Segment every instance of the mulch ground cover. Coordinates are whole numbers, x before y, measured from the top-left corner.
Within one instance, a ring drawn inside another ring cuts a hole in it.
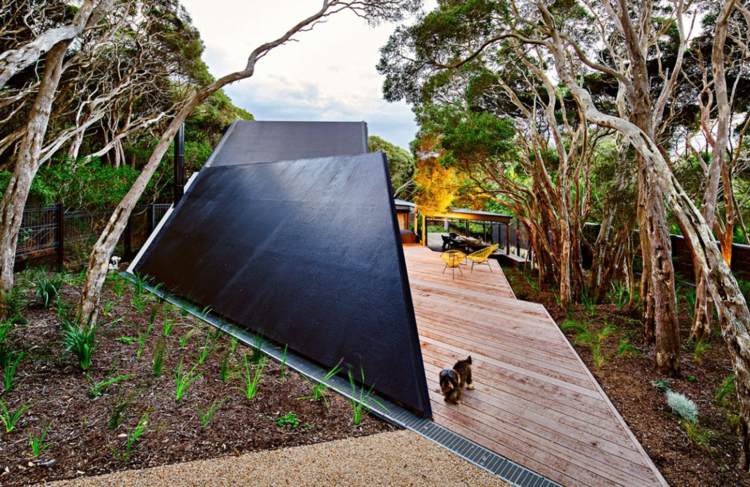
[[[563,326],[566,335],[670,485],[677,486],[719,486],[750,485],[750,475],[737,469],[740,445],[736,431],[738,407],[734,393],[716,396],[723,382],[733,371],[726,346],[718,331],[703,344],[697,346],[689,340],[692,310],[686,298],[690,288],[682,285],[678,291],[680,315],[681,336],[684,343],[681,356],[681,378],[664,377],[655,369],[654,346],[645,342],[639,312],[623,310],[612,304],[579,306],[568,312],[561,310],[553,291],[540,289],[535,278],[517,267],[503,266],[504,270],[518,298],[543,304],[559,325],[571,324],[575,326]],[[696,403],[699,412],[698,431],[691,439],[677,417],[668,406],[664,393],[654,386],[655,381],[665,381],[669,388],[685,395]],[[611,333],[601,340],[601,351],[594,355],[592,347],[577,339],[580,331],[575,324],[583,324],[589,333],[595,335],[609,325]]]
[[[12,432],[0,432],[0,485],[20,485],[248,452],[314,443],[390,430],[394,427],[366,414],[360,425],[353,425],[351,403],[331,391],[318,401],[310,399],[313,384],[293,371],[283,370],[279,363],[253,364],[253,349],[232,343],[230,338],[167,303],[162,303],[118,277],[108,283],[103,298],[92,368],[82,373],[74,356],[63,348],[58,317],[54,304],[49,310],[34,304],[33,289],[28,292],[31,303],[23,314],[28,323],[14,326],[5,349],[24,353],[10,391],[4,391],[0,398],[11,412],[28,405]],[[258,368],[263,367],[257,394],[249,401],[245,396],[245,361],[252,379]],[[181,400],[176,401],[176,376],[179,370],[184,375],[192,371],[194,380]],[[67,284],[61,290],[62,303],[74,303],[78,297],[78,286]],[[35,459],[30,446],[30,438],[44,435],[44,451]],[[119,380],[92,394],[92,385],[111,378]],[[164,357],[160,374],[154,371],[160,353]]]

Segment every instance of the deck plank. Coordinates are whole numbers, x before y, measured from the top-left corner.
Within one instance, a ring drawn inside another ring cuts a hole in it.
[[[453,278],[449,272],[444,273],[440,255],[423,247],[410,245],[404,250],[434,417],[436,422],[482,445],[563,485],[667,485],[665,481],[592,375],[543,306],[517,299],[497,262],[492,261],[492,272],[484,265],[471,272],[467,266]],[[466,392],[461,406],[444,404],[437,380],[438,371],[468,354],[472,355],[476,390]]]

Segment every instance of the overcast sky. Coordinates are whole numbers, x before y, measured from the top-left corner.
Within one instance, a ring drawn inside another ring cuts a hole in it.
[[[314,31],[298,34],[298,41],[276,49],[258,63],[255,75],[250,79],[232,84],[225,90],[236,104],[248,110],[259,120],[292,120],[367,121],[370,135],[378,135],[407,149],[416,131],[412,110],[404,103],[388,103],[382,99],[382,79],[375,67],[379,59],[379,50],[395,26],[387,23],[373,28],[352,14],[344,12],[315,27]],[[182,0],[200,32],[206,47],[203,57],[216,77],[244,67],[247,56],[254,47],[279,36],[297,22],[320,8],[317,0]]]

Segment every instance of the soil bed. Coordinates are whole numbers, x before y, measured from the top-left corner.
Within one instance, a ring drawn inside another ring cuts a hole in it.
[[[708,349],[696,352],[696,346],[688,340],[692,311],[685,298],[690,290],[684,285],[678,289],[681,335],[684,344],[681,356],[681,378],[664,377],[655,368],[653,345],[645,343],[639,311],[630,312],[611,304],[579,306],[566,314],[558,304],[555,293],[538,287],[535,278],[516,267],[502,266],[516,295],[520,299],[544,304],[559,326],[569,320],[585,325],[589,332],[595,334],[608,325],[614,325],[614,332],[603,339],[598,359],[604,361],[597,368],[591,347],[576,341],[576,330],[563,330],[568,338],[670,485],[677,486],[713,486],[750,485],[750,475],[737,469],[740,446],[733,420],[738,411],[736,397],[730,393],[721,404],[716,398],[716,393],[724,380],[733,371],[726,347],[718,331],[706,341]],[[691,441],[676,416],[667,405],[665,395],[651,383],[660,380],[668,381],[669,387],[693,400],[698,407],[700,431],[705,435],[703,446]]]
[[[14,327],[7,348],[25,353],[14,382],[15,388],[0,397],[13,411],[27,403],[29,408],[11,433],[0,432],[0,485],[21,485],[174,463],[314,443],[393,430],[392,426],[366,414],[360,426],[352,423],[352,407],[346,399],[328,391],[323,402],[309,400],[312,384],[291,370],[282,377],[279,363],[267,361],[256,395],[251,401],[244,396],[243,353],[252,358],[253,350],[240,344],[232,354],[230,338],[169,304],[161,303],[118,278],[108,283],[103,298],[92,368],[83,374],[74,356],[64,350],[55,306],[48,310],[32,305],[23,312],[28,323]],[[181,362],[184,372],[193,368],[198,377],[180,402],[175,400],[175,376]],[[91,383],[122,375],[129,377],[110,386],[98,398],[90,398]],[[46,451],[37,459],[33,459],[28,435],[38,436],[46,429]],[[74,303],[79,294],[76,285],[64,285],[61,295],[64,302]],[[162,345],[165,351],[162,375],[156,377],[153,370],[154,356]],[[147,426],[128,454],[125,446],[140,420]],[[201,424],[201,416],[214,404],[219,408],[204,428]],[[205,346],[211,350],[206,361],[198,365],[199,357]],[[227,358],[228,379],[221,380],[222,362]],[[164,324],[173,323],[170,336],[164,336]],[[149,327],[153,310],[157,316]],[[286,423],[277,421],[286,415]],[[251,365],[251,375],[257,366]]]

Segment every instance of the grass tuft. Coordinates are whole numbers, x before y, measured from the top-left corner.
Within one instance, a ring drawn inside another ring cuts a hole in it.
[[[226,402],[226,398],[217,400],[212,403],[207,410],[200,414],[199,418],[201,427],[205,429],[209,424],[215,415],[222,406]]]
[[[265,357],[261,358],[259,363],[252,367],[247,352],[243,356],[244,377],[245,383],[244,395],[246,399],[251,400],[256,396],[262,375],[267,362]]]
[[[95,382],[93,380],[89,379],[92,383],[89,389],[89,396],[92,398],[96,398],[102,396],[109,386],[113,385],[120,382],[130,379],[133,376],[129,374],[123,374],[107,378],[101,381]]]
[[[197,364],[187,371],[184,370],[182,360],[179,364],[175,374],[175,398],[176,402],[180,402],[184,398],[192,384],[202,377],[201,373],[196,375],[195,371]]]
[[[6,433],[10,433],[15,429],[16,425],[22,416],[29,408],[28,404],[21,405],[17,410],[11,411],[6,403],[2,400],[0,400],[0,422],[2,422],[5,428]]]

